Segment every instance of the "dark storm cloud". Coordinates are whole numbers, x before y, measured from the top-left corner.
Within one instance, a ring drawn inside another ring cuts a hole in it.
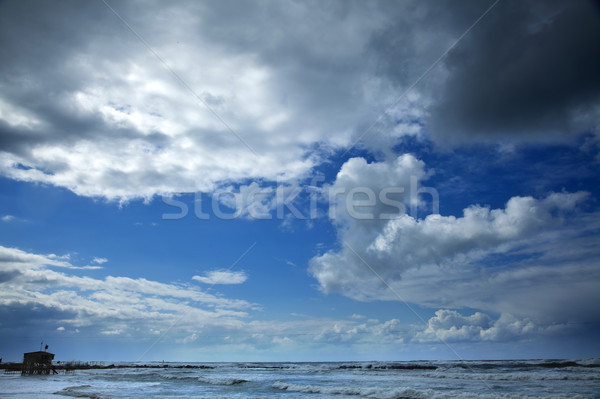
[[[382,14],[389,16],[389,23],[383,24],[373,31],[369,43],[369,53],[375,60],[377,73],[388,78],[390,82],[397,85],[400,94],[401,90],[414,83],[423,72],[427,70],[438,57],[445,52],[455,38],[461,35],[486,9],[489,5],[482,2],[475,2],[468,0],[445,1],[439,0],[434,8],[422,3],[405,2],[406,7],[399,7],[395,2],[382,2],[378,4]],[[439,83],[433,73],[420,83],[418,87],[429,86],[433,83]]]
[[[449,55],[445,63],[448,73],[440,101],[435,102],[431,108],[431,131],[435,139],[446,141],[477,139],[534,139],[557,138],[593,128],[597,121],[600,103],[600,11],[592,2],[580,1],[563,2],[509,1],[500,2]]]

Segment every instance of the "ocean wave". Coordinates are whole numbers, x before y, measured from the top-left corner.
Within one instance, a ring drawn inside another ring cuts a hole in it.
[[[169,380],[186,381],[198,381],[198,376],[196,375],[181,375],[169,374],[165,374],[163,375],[159,375],[159,377],[165,379]]]
[[[201,382],[213,385],[227,385],[225,386],[234,385],[239,385],[247,382],[249,381],[244,379],[228,378],[215,378],[197,377],[197,380]]]
[[[484,380],[497,381],[564,381],[568,380],[573,381],[600,381],[600,374],[594,373],[583,373],[579,374],[567,373],[552,374],[548,373],[543,374],[537,373],[492,373],[488,374],[478,373],[469,373],[468,371],[464,371],[460,373],[443,372],[445,373],[427,373],[422,375],[429,378],[448,379],[458,379]]]
[[[281,381],[277,381],[271,387],[290,392],[307,393],[329,395],[338,395],[355,396],[376,399],[427,399],[431,398],[442,399],[527,399],[534,397],[528,394],[500,393],[468,392],[462,391],[452,391],[444,392],[429,390],[418,390],[410,388],[395,388],[385,389],[373,387],[366,387],[358,388],[335,386],[306,385],[289,383]],[[553,395],[543,397],[555,399],[586,399],[586,397],[579,395]]]
[[[231,385],[239,385],[248,382],[248,380],[236,378],[212,378],[204,376],[192,375],[184,375],[167,374],[159,376],[164,379],[171,380],[181,381],[198,382],[214,385],[222,385],[226,386]]]
[[[289,364],[282,365],[260,364],[252,363],[250,364],[241,364],[237,365],[238,368],[245,369],[269,370],[295,369],[298,366],[292,365],[287,365]]]
[[[493,369],[522,369],[526,370],[539,369],[562,369],[585,368],[596,368],[600,367],[599,359],[590,359],[586,360],[520,360],[498,361],[476,361],[452,362],[440,365],[440,368],[444,368],[451,369],[455,368],[470,369],[482,369],[486,370]]]
[[[344,369],[379,370],[435,370],[439,367],[429,364],[407,363],[387,363],[383,364],[344,364],[337,367],[340,369]]]
[[[274,388],[290,392],[309,393],[314,393],[332,395],[343,395],[356,396],[381,399],[425,399],[433,397],[432,392],[419,391],[409,388],[384,389],[372,387],[355,388],[343,386],[328,386],[310,385],[296,384],[277,381],[272,386]]]
[[[55,395],[59,395],[71,397],[81,398],[98,399],[102,397],[95,393],[87,392],[82,392],[83,389],[91,388],[91,385],[78,385],[76,386],[70,386],[63,389],[54,393]]]
[[[577,361],[581,366],[588,367],[592,367],[597,368],[595,367],[600,367],[600,359],[598,358],[591,358],[589,359],[582,359]]]

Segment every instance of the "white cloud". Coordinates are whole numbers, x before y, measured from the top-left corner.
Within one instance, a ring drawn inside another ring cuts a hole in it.
[[[1,26],[25,41],[7,41],[5,48],[10,64],[3,64],[2,73],[13,78],[2,83],[0,120],[10,129],[0,165],[0,174],[18,180],[45,183],[67,188],[80,195],[126,201],[135,198],[151,199],[154,195],[198,191],[207,192],[234,183],[301,179],[335,150],[349,145],[397,96],[406,83],[380,69],[394,57],[388,49],[374,45],[383,29],[423,17],[414,7],[357,4],[333,10],[317,8],[301,3],[247,4],[244,19],[225,5],[186,3],[150,5],[141,10],[123,3],[116,9],[123,18],[134,22],[136,30],[186,84],[181,84],[137,38],[125,29],[122,40],[114,41],[114,29],[123,29],[120,21],[109,12],[90,5],[77,9],[46,10],[42,7],[24,16],[19,6],[6,6]],[[379,123],[364,142],[376,150],[388,148],[401,135],[419,135],[425,101],[416,88]],[[448,42],[432,40],[427,32],[419,32],[419,40],[435,55]],[[49,13],[54,30],[28,41]],[[177,15],[178,23],[166,29],[159,15]],[[106,13],[110,23],[88,27],[99,12]],[[237,28],[224,33],[213,21],[229,20]],[[76,35],[67,34],[75,19],[86,27]],[[59,51],[53,44],[59,42],[70,39]],[[408,39],[415,33],[410,28],[402,34]],[[264,204],[257,203],[256,212],[262,212]],[[23,78],[31,84],[16,85]],[[40,94],[54,92],[52,99]],[[272,35],[274,30],[285,34]]]
[[[509,199],[504,208],[496,209],[472,204],[458,217],[433,214],[420,218],[398,212],[393,219],[363,219],[352,217],[343,207],[344,196],[339,197],[336,222],[340,249],[328,251],[311,259],[309,270],[319,283],[322,291],[339,293],[358,300],[402,300],[428,307],[471,308],[535,319],[539,322],[552,324],[575,317],[579,320],[596,320],[600,316],[590,306],[598,297],[597,283],[600,273],[594,262],[600,261],[600,251],[591,244],[597,237],[600,215],[582,212],[581,205],[590,197],[586,192],[568,193],[549,193],[545,198],[515,197]],[[409,209],[411,204],[410,175],[423,180],[430,174],[420,160],[406,154],[393,162],[367,163],[360,159],[349,160],[341,169],[333,186],[348,192],[353,187],[368,186],[376,192],[389,185],[409,187],[404,196],[396,198]],[[381,203],[371,208],[374,217],[382,213]],[[416,202],[422,206],[420,194]]]
[[[284,259],[280,260],[282,261],[287,265],[293,267],[297,267],[297,265],[295,263],[288,259]]]
[[[217,270],[210,271],[204,276],[193,276],[192,279],[206,284],[241,284],[245,282],[248,277],[246,273],[242,271],[235,271]]]
[[[185,330],[200,325],[228,327],[239,325],[240,319],[248,316],[247,309],[256,309],[256,305],[244,301],[206,293],[198,289],[184,285],[163,283],[140,278],[133,278],[118,276],[107,276],[102,279],[85,276],[76,276],[53,270],[52,267],[58,266],[68,269],[81,269],[72,265],[66,260],[51,256],[28,253],[18,249],[0,246],[0,306],[7,308],[18,306],[47,308],[49,314],[56,312],[61,323],[65,323],[77,328],[97,326],[103,335],[131,334],[143,327],[147,332],[151,328],[168,328],[179,318],[178,328]]]
[[[357,321],[346,321],[334,320],[323,323],[318,334],[314,336],[314,341],[327,343],[364,344],[377,343],[381,345],[396,344],[401,344],[411,339],[415,331],[415,327],[403,323],[397,319],[391,319],[384,322],[376,322],[371,324],[361,323]]]
[[[125,331],[121,329],[113,329],[111,330],[104,330],[100,331],[100,334],[105,335],[119,335],[123,333]]]
[[[3,222],[10,222],[15,220],[16,219],[15,216],[11,215],[5,215],[0,218]]]
[[[100,265],[105,263],[109,261],[108,260],[107,258],[95,257],[92,259],[92,263],[95,263]]]
[[[199,334],[195,332],[185,337],[181,340],[179,341],[185,344],[191,343],[196,341],[199,337]]]
[[[513,341],[541,334],[555,333],[565,329],[566,325],[554,325],[543,327],[538,326],[532,321],[528,319],[519,319],[509,314],[503,314],[496,320],[485,314],[477,312],[469,316],[464,316],[456,311],[448,310],[437,310],[434,317],[429,319],[427,326],[424,330],[416,334],[415,340],[419,342],[438,342],[442,340],[448,343],[455,342],[500,341]]]
[[[61,326],[56,331],[85,332],[86,336],[97,334],[102,336],[147,338],[153,340],[164,331],[169,331],[168,341],[184,345],[207,346],[218,344],[227,335],[227,345],[245,345],[248,350],[262,350],[278,345],[306,345],[319,348],[339,345],[368,348],[391,348],[410,343],[434,343],[439,335],[450,341],[468,340],[497,341],[528,338],[534,334],[549,334],[561,331],[561,325],[547,325],[543,327],[532,320],[503,315],[497,321],[479,313],[472,316],[462,316],[451,311],[439,310],[426,327],[407,324],[397,319],[381,321],[366,318],[357,314],[345,319],[303,317],[298,320],[251,320],[249,312],[257,306],[243,300],[226,298],[220,295],[212,295],[188,285],[162,283],[140,278],[136,279],[120,276],[110,276],[100,279],[84,276],[76,276],[52,270],[50,264],[65,261],[0,246],[0,306],[6,309],[20,309],[18,324],[22,323],[29,313],[22,310],[44,308],[44,317],[34,316],[37,321]]]
[[[0,261],[2,261],[2,266],[5,271],[8,267],[17,270],[21,267],[18,265],[23,265],[28,268],[42,268],[46,266],[56,266],[68,268],[73,266],[69,262],[67,256],[56,256],[55,254],[43,255],[34,254],[23,251],[16,248],[11,248],[0,246]]]
[[[556,213],[574,209],[575,205],[589,195],[583,191],[575,194],[555,193],[541,200],[537,200],[531,197],[513,197],[507,203],[505,209],[491,209],[477,205],[471,206],[463,210],[463,217],[431,215],[420,221],[406,215],[388,222],[383,230],[369,246],[367,250],[381,257],[392,254],[404,254],[410,256],[404,260],[407,267],[416,267],[424,265],[451,261],[461,256],[469,258],[480,257],[503,244],[527,237],[543,228],[550,228],[561,223],[561,218]]]
[[[272,341],[274,344],[283,345],[288,345],[293,343],[293,340],[287,337],[273,337]]]
[[[329,215],[336,225],[343,244],[359,250],[376,239],[387,223],[410,211],[418,211],[420,202],[418,197],[419,181],[426,180],[432,172],[426,170],[424,163],[411,154],[405,154],[392,161],[367,163],[364,158],[352,158],[342,165],[334,183],[326,189],[330,206]],[[349,294],[349,290],[343,289],[352,286],[363,278],[370,282],[372,276],[364,272],[365,266],[356,261],[356,256],[345,247],[339,252],[330,251],[311,260],[310,271],[319,281],[324,292],[337,291]],[[356,206],[356,200],[367,202],[366,196],[371,196],[370,206]]]
[[[211,207],[216,216],[224,219],[241,217],[255,219],[272,219],[271,211],[276,207],[276,194],[274,188],[269,186],[261,187],[257,182],[253,182],[248,185],[239,185],[238,187],[228,186],[216,189],[212,196],[212,202]],[[223,205],[232,210],[221,209],[221,205]]]

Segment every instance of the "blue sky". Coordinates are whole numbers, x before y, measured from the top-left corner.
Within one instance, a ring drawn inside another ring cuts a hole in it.
[[[600,119],[600,13],[592,2],[450,2],[433,5],[416,2],[254,2],[102,3],[0,2],[0,286],[0,358],[15,360],[44,341],[60,360],[281,361],[542,358],[599,357],[600,251],[599,247]]]

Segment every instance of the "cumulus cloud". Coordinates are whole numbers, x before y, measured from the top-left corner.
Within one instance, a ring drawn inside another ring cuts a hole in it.
[[[420,182],[428,179],[432,172],[427,170],[424,162],[409,154],[404,154],[391,161],[369,163],[363,158],[352,158],[343,164],[333,184],[325,186],[323,191],[327,197],[329,208],[329,217],[337,228],[343,249],[339,252],[329,251],[311,260],[309,270],[317,279],[325,292],[339,291],[354,297],[350,292],[360,278],[371,279],[372,275],[365,273],[364,266],[346,246],[359,249],[376,239],[388,222],[408,213],[418,214],[419,210],[423,211],[424,196],[419,196]]]
[[[213,270],[206,273],[205,276],[200,276],[196,275],[192,277],[193,280],[198,281],[205,284],[241,284],[245,282],[248,277],[246,273],[242,271]]]
[[[562,222],[559,213],[575,209],[575,205],[583,200],[589,195],[585,192],[571,193],[554,193],[543,199],[537,200],[531,197],[513,197],[507,203],[505,209],[491,209],[477,205],[471,206],[465,209],[462,217],[430,215],[420,221],[404,215],[387,223],[384,229],[367,248],[367,252],[372,252],[380,259],[390,255],[405,254],[403,263],[407,268],[452,261],[460,257],[462,261],[485,255],[491,249],[497,248],[504,244],[527,237],[543,228],[550,228]]]
[[[108,260],[107,258],[97,257],[95,257],[92,259],[92,263],[95,263],[100,265],[105,263],[109,261]]]
[[[361,248],[367,242],[373,242],[388,222],[410,211],[418,212],[420,203],[418,194],[419,181],[427,179],[432,172],[426,170],[424,162],[409,154],[405,154],[392,161],[368,163],[364,158],[352,158],[343,164],[333,184],[324,188],[329,202],[329,216],[336,224],[343,243],[355,248]],[[353,255],[344,248],[339,254],[331,251],[311,260],[310,270],[318,279],[325,291],[334,291],[333,286],[343,287],[356,270],[344,272],[342,269],[357,263],[353,262],[341,268],[337,266],[352,260]],[[352,255],[346,259],[340,254]],[[363,271],[359,264],[358,271]],[[362,273],[362,277],[369,275]]]
[[[464,316],[456,311],[443,309],[435,312],[435,316],[429,319],[426,328],[415,335],[415,340],[419,342],[436,342],[443,341],[448,343],[455,342],[500,341],[512,341],[543,334],[554,334],[566,329],[566,325],[559,324],[543,327],[538,326],[529,319],[519,319],[509,314],[502,314],[496,321],[486,314],[476,312],[469,316]]]
[[[454,310],[441,309],[435,312],[435,316],[431,317],[424,326],[404,323],[397,319],[391,319],[384,322],[364,323],[359,324],[355,322],[346,323],[337,321],[328,326],[323,326],[322,330],[314,337],[315,341],[334,343],[356,343],[379,342],[383,344],[428,343],[483,342],[500,342],[526,340],[536,336],[545,335],[554,335],[565,331],[568,327],[564,324],[553,324],[542,326],[537,325],[527,318],[520,319],[508,314],[502,314],[496,320],[484,313],[477,312],[466,317]]]
[[[367,219],[353,218],[346,212],[340,213],[337,222],[340,248],[328,251],[311,259],[309,269],[325,293],[336,292],[358,300],[403,300],[431,307],[476,308],[523,317],[535,317],[546,322],[553,322],[575,318],[579,320],[595,319],[600,316],[588,306],[597,296],[593,281],[600,273],[593,263],[600,259],[600,252],[591,247],[600,219],[598,214],[584,212],[582,206],[590,195],[585,192],[549,194],[542,198],[512,197],[501,210],[479,205],[468,206],[460,217],[431,214],[421,218],[398,212],[393,219],[371,218]],[[410,185],[409,176],[427,176],[424,163],[411,156],[404,156],[394,163],[367,163],[360,160],[351,160],[342,167],[333,186],[352,187],[369,184],[376,192],[387,184]],[[397,197],[409,209],[412,196]],[[395,181],[385,180],[388,171],[394,171]],[[359,168],[352,168],[355,163],[363,165]]]

